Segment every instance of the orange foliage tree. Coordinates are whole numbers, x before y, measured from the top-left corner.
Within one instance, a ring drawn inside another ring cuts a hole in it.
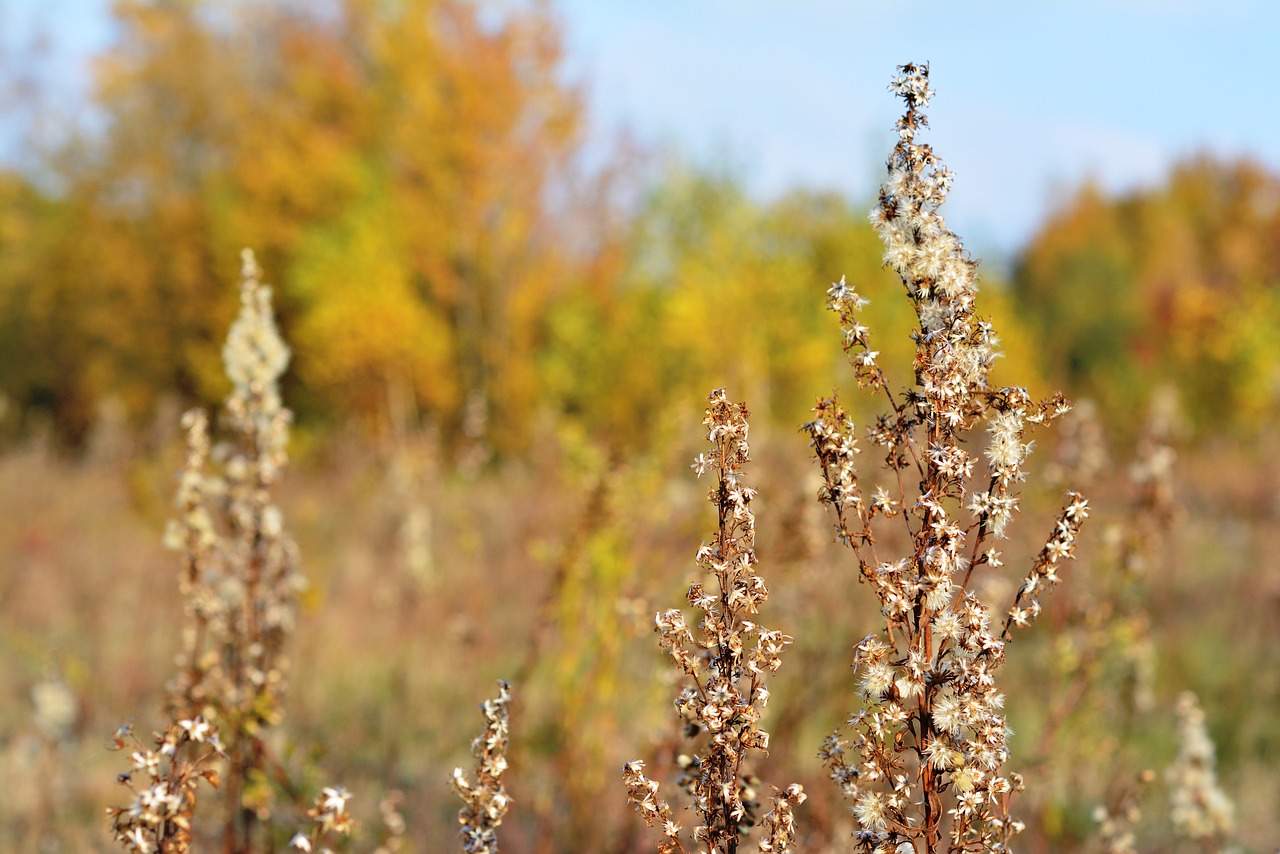
[[[1033,323],[1041,328],[1053,372],[1070,375],[1070,385],[1091,390],[1106,400],[1119,400],[1161,379],[1178,383],[1190,400],[1189,413],[1200,421],[1251,423],[1280,403],[1280,342],[1263,331],[1280,323],[1280,178],[1250,161],[1222,162],[1201,155],[1175,167],[1163,185],[1119,198],[1107,198],[1094,187],[1086,187],[1039,232],[1023,255],[1016,274],[1017,294]]]
[[[575,92],[561,81],[559,29],[544,7],[510,7],[497,18],[462,0],[342,0],[262,4],[216,0],[180,3],[122,0],[114,8],[120,38],[96,63],[95,105],[102,124],[47,161],[56,213],[39,220],[46,238],[24,247],[40,279],[20,287],[10,276],[0,298],[35,317],[42,301],[57,304],[57,347],[70,348],[53,381],[34,377],[9,384],[22,405],[47,403],[73,437],[90,416],[91,402],[107,394],[121,396],[134,413],[145,411],[160,388],[212,400],[223,391],[212,344],[228,320],[226,307],[240,246],[254,245],[279,286],[282,321],[298,352],[295,397],[313,412],[342,411],[385,425],[389,410],[420,413],[456,436],[469,410],[473,425],[493,424],[492,444],[514,444],[537,395],[531,352],[542,336],[546,303],[581,264],[564,249],[551,212],[580,147],[581,106]],[[13,347],[35,344],[40,329],[21,322]]]

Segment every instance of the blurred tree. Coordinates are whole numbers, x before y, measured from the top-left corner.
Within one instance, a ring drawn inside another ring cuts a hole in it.
[[[834,373],[824,289],[844,274],[874,301],[869,314],[885,354],[910,359],[913,321],[880,265],[881,250],[860,208],[833,194],[798,192],[767,202],[751,199],[735,176],[673,165],[629,206],[614,198],[635,174],[613,161],[595,173],[580,168],[582,106],[562,80],[558,26],[543,4],[484,6],[462,0],[294,0],[262,4],[238,0],[120,0],[114,8],[120,36],[96,65],[96,119],[75,142],[44,159],[45,191],[20,177],[0,197],[11,231],[0,266],[0,299],[8,310],[0,381],[21,410],[47,412],[69,440],[78,441],[102,397],[117,396],[138,419],[166,392],[210,402],[225,393],[217,345],[233,310],[237,251],[252,245],[278,295],[281,324],[296,353],[287,393],[304,422],[354,417],[379,430],[417,416],[438,426],[447,446],[479,445],[502,454],[525,449],[538,411],[558,412],[618,450],[641,447],[710,388],[727,384],[752,403],[759,427],[800,424]]]
[[[532,352],[542,340],[546,305],[578,259],[567,250],[551,210],[567,182],[579,144],[580,100],[561,82],[559,32],[545,6],[505,7],[499,16],[462,0],[335,0],[315,3],[122,0],[114,6],[120,37],[97,65],[96,105],[103,127],[47,161],[62,214],[25,221],[51,233],[17,248],[41,277],[32,287],[59,306],[53,336],[74,338],[75,357],[49,366],[58,381],[40,384],[11,372],[4,383],[25,406],[47,407],[71,439],[83,428],[83,400],[119,393],[137,414],[162,390],[209,399],[223,393],[214,342],[234,307],[231,284],[239,246],[255,246],[270,277],[284,286],[279,302],[287,335],[296,330],[304,410],[339,411],[384,424],[388,395],[409,392],[422,413],[454,436],[461,427],[465,405],[488,414],[497,447],[517,445],[538,395]],[[13,320],[31,344],[38,329],[20,314]]]
[[[617,288],[603,293],[583,291],[557,305],[550,320],[556,346],[542,354],[548,393],[565,414],[582,422],[590,433],[603,436],[616,448],[630,449],[647,444],[661,428],[704,397],[705,389],[728,385],[750,402],[762,422],[798,424],[827,379],[818,369],[831,366],[829,348],[824,348],[823,294],[830,271],[814,270],[807,237],[795,230],[805,225],[748,198],[738,180],[673,164],[649,188],[625,239]],[[850,223],[841,202],[830,210],[825,226],[836,232]],[[871,229],[855,220],[845,232],[841,251]],[[818,199],[788,201],[798,212]],[[858,256],[875,270],[879,255]]]
[[[732,176],[675,164],[658,177],[645,198],[628,234],[617,288],[604,294],[580,293],[557,304],[550,320],[556,346],[543,353],[546,388],[564,412],[623,449],[644,444],[708,389],[726,385],[752,406],[758,431],[776,424],[789,431],[808,419],[816,396],[829,392],[843,355],[829,346],[838,324],[825,308],[825,290],[843,274],[871,299],[867,314],[886,363],[909,371],[915,349],[909,335],[917,322],[907,301],[898,299],[899,281],[881,269],[882,244],[868,223],[863,207],[833,193],[798,191],[764,204],[751,199]],[[998,286],[983,292],[983,312],[993,312],[1014,361],[1032,357],[1027,338]]]
[[[1049,369],[1073,388],[1095,394],[1115,409],[1126,401],[1140,400],[1144,390],[1157,380],[1174,381],[1184,390],[1191,416],[1200,423],[1250,425],[1280,402],[1280,340],[1257,332],[1280,324],[1280,179],[1251,161],[1222,162],[1201,155],[1175,167],[1164,185],[1111,200],[1094,187],[1085,187],[1033,240],[1019,262],[1015,278],[1018,301],[1043,342]]]
[[[93,401],[81,397],[71,381],[84,358],[82,337],[68,336],[57,309],[66,301],[65,282],[52,287],[44,261],[55,258],[51,238],[65,227],[68,211],[22,176],[14,173],[0,173],[0,359],[6,410],[16,403],[20,414],[49,411],[57,401],[67,411],[75,412],[79,421],[87,420]],[[13,424],[6,418],[6,433],[26,425]]]

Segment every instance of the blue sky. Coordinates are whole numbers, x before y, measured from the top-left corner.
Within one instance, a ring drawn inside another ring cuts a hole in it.
[[[727,163],[764,198],[796,185],[836,189],[869,199],[892,143],[896,104],[885,88],[895,64],[928,60],[938,95],[929,111],[932,127],[926,138],[958,176],[946,213],[952,226],[979,253],[1008,254],[1030,235],[1059,198],[1089,176],[1115,191],[1156,182],[1174,160],[1203,149],[1229,155],[1250,154],[1280,172],[1280,67],[1273,57],[1280,40],[1280,4],[1263,0],[1081,0],[1077,2],[866,2],[830,0],[561,0],[553,3],[566,29],[569,77],[584,85],[600,140],[624,125],[651,147],[676,149],[703,163]],[[71,81],[85,70],[83,59],[110,36],[107,0],[0,0],[0,30],[15,32],[35,16],[50,22],[57,61]]]
[[[837,2],[833,0],[663,2],[659,0],[565,0],[557,5],[566,22],[573,68],[587,81],[594,112],[604,126],[626,122],[644,138],[677,146],[708,163],[727,152],[756,190],[767,195],[796,184],[837,188],[869,197],[880,177],[898,107],[885,88],[896,64],[928,60],[938,95],[930,109],[931,129],[925,137],[958,176],[947,210],[951,226],[976,249],[1010,252],[1033,231],[1057,199],[1088,177],[1116,190],[1154,183],[1177,158],[1205,149],[1226,154],[1251,154],[1280,172],[1280,64],[1280,2],[1118,0],[1114,2]]]

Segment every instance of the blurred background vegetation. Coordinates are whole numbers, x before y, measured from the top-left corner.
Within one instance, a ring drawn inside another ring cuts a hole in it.
[[[545,5],[483,10],[462,0],[334,0],[325,3],[119,2],[114,6],[119,38],[94,62],[93,119],[51,138],[33,132],[0,172],[0,501],[0,639],[3,767],[47,781],[0,808],[0,836],[28,841],[25,850],[86,850],[106,844],[100,808],[114,796],[106,735],[124,718],[150,721],[176,648],[176,563],[158,545],[178,462],[176,413],[226,396],[220,345],[234,312],[239,248],[256,249],[294,357],[284,396],[297,415],[294,474],[285,497],[313,584],[299,636],[291,736],[299,776],[343,780],[372,811],[384,787],[408,790],[413,834],[433,850],[451,844],[446,771],[462,759],[493,678],[518,676],[511,851],[628,850],[638,842],[615,771],[640,754],[662,766],[678,733],[649,624],[652,611],[679,603],[697,544],[713,524],[687,471],[706,391],[722,385],[751,406],[760,462],[762,573],[774,590],[775,624],[800,639],[775,688],[775,755],[816,793],[828,789],[814,758],[822,737],[851,707],[847,653],[873,615],[827,537],[798,430],[816,396],[852,382],[822,295],[843,274],[864,294],[883,364],[910,365],[912,318],[865,217],[871,201],[806,189],[761,200],[731,170],[643,151],[621,139],[605,158],[585,155],[585,101],[563,72],[562,30]],[[1240,800],[1243,840],[1260,850],[1277,835],[1278,666],[1280,468],[1274,427],[1280,393],[1280,178],[1252,161],[1194,156],[1157,185],[1119,197],[1087,185],[1067,197],[980,297],[1005,344],[998,380],[1093,400],[1114,462],[1097,503],[1125,519],[1124,474],[1155,388],[1175,386],[1180,396],[1184,517],[1149,572],[1162,697],[1199,689],[1221,751],[1224,786]],[[1027,796],[1033,850],[1088,848],[1091,806],[1107,799],[1108,775],[1065,761]],[[1052,689],[1053,633],[1077,613],[1066,606],[1026,644],[1025,688],[1009,688],[1015,729],[1044,727],[1032,709]],[[45,679],[70,685],[77,709],[73,730],[52,740],[32,724],[30,689]],[[829,791],[811,803],[814,849],[841,838],[840,805]],[[1105,721],[1061,726],[1064,757],[1106,749]],[[1134,773],[1175,753],[1171,712],[1147,730]],[[1021,532],[1032,540],[1046,529],[1056,495],[1035,492]],[[51,93],[30,85],[10,105],[47,118],[59,109]]]

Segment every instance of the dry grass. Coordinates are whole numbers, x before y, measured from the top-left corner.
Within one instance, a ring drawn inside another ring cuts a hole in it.
[[[456,804],[447,782],[476,732],[475,705],[497,678],[516,672],[535,633],[535,616],[569,532],[578,524],[591,487],[575,451],[547,438],[538,468],[516,462],[474,479],[444,473],[424,488],[431,513],[436,581],[413,602],[396,597],[405,582],[396,537],[401,511],[389,497],[392,457],[340,439],[295,468],[278,499],[291,521],[309,580],[294,646],[289,731],[299,772],[315,786],[337,779],[354,792],[358,828],[380,828],[383,795],[403,790],[409,850],[447,850],[455,844]],[[0,456],[0,558],[7,569],[0,616],[0,704],[4,770],[40,784],[17,788],[0,808],[0,835],[30,850],[105,851],[108,835],[101,808],[119,799],[119,756],[104,749],[121,720],[142,725],[161,707],[181,624],[175,561],[159,542],[166,512],[154,497],[171,488],[180,461],[176,445],[152,459],[76,465],[32,446]],[[650,615],[684,595],[692,549],[702,538],[702,491],[686,471],[697,446],[690,441],[614,477],[633,512],[570,568],[565,603],[541,630],[549,639],[513,710],[512,770],[506,780],[516,805],[503,827],[505,851],[569,850],[578,827],[590,827],[595,850],[651,850],[618,791],[616,771],[640,749],[655,779],[672,767],[680,734],[669,712],[668,670],[655,646]],[[1280,470],[1235,446],[1183,452],[1179,493],[1184,515],[1164,546],[1147,601],[1151,644],[1158,652],[1152,690],[1159,709],[1126,750],[1137,759],[1128,780],[1145,768],[1163,769],[1178,751],[1171,700],[1186,687],[1199,692],[1218,749],[1218,779],[1237,802],[1240,845],[1262,852],[1280,833],[1273,806],[1280,791],[1280,735],[1272,712],[1280,701],[1280,675],[1273,661],[1280,631],[1272,617],[1280,603],[1275,512],[1257,500],[1274,494]],[[873,620],[874,609],[854,595],[840,549],[826,544],[826,521],[794,510],[813,503],[800,442],[783,432],[755,441],[759,554],[769,567],[771,621],[797,638],[772,686],[766,778],[799,781],[810,795],[799,814],[803,848],[823,851],[848,837],[842,806],[814,757],[824,734],[845,718],[851,680],[846,651]],[[1094,807],[1107,801],[1115,734],[1097,716],[1080,711],[1058,728],[1047,765],[1023,766],[1028,784],[1017,811],[1029,823],[1021,846],[1028,851],[1089,850]],[[1067,599],[1077,581],[1107,571],[1102,527],[1127,512],[1126,467],[1117,464],[1094,488],[1099,536],[1084,539],[1073,576],[1004,671],[1016,755],[1030,758],[1058,698],[1071,684],[1051,635],[1078,619]],[[31,699],[32,687],[51,679],[64,683],[74,699],[75,722],[47,751]],[[1162,794],[1146,798],[1142,851],[1176,850]],[[597,634],[579,621],[598,619],[609,626],[617,652],[608,668],[584,666],[576,639]],[[622,595],[589,614],[575,589],[597,580],[604,564],[613,566]],[[1023,509],[1027,528],[1046,527],[1052,513],[1033,492]],[[804,523],[808,546],[787,517]]]

